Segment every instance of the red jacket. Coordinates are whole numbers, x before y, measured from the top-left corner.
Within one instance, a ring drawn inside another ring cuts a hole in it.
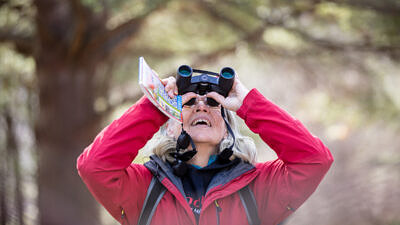
[[[255,168],[248,165],[243,171],[237,170],[225,177],[218,183],[208,190],[204,199],[200,216],[199,224],[217,224],[216,200],[222,210],[220,214],[220,225],[248,224],[246,214],[237,191],[246,185],[250,187],[254,194],[258,208],[258,213],[263,224],[278,224],[300,206],[315,190],[329,168],[333,161],[332,155],[319,139],[309,133],[303,125],[277,106],[263,97],[257,90],[253,89],[246,97],[241,108],[237,111],[237,115],[242,118],[253,132],[258,134],[279,155],[277,160],[256,164]],[[142,98],[125,112],[122,117],[114,121],[97,136],[92,144],[85,149],[78,159],[77,167],[80,175],[96,199],[122,224],[137,224],[147,190],[153,175],[150,170],[143,165],[131,163],[139,151],[154,134],[167,119],[147,98]],[[154,214],[151,224],[195,225],[196,221],[193,213],[182,191],[179,180],[170,171],[168,165],[161,162],[160,167],[156,167],[162,173],[161,182],[167,189]]]

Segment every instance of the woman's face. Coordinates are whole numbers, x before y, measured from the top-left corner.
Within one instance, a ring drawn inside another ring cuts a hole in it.
[[[187,93],[183,101],[184,106],[183,106],[182,110],[183,126],[186,132],[188,132],[191,137],[195,143],[207,143],[213,145],[218,145],[224,137],[226,133],[226,128],[223,119],[221,115],[221,106],[211,106],[207,105],[207,101],[205,96],[200,96],[196,94],[192,93]],[[191,103],[196,102],[190,106],[184,104],[193,98],[197,99]]]

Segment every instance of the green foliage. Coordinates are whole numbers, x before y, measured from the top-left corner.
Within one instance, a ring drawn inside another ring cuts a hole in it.
[[[400,43],[399,35],[400,31],[400,14],[398,15],[387,14],[376,11],[372,8],[369,9],[365,8],[358,8],[343,4],[338,4],[331,2],[317,4],[316,11],[316,15],[325,22],[336,22],[344,32],[351,32],[352,35],[361,38],[367,38],[367,40],[378,45],[399,45]]]
[[[19,95],[25,92],[20,90],[32,89],[34,87],[35,79],[34,72],[35,64],[32,58],[27,58],[19,54],[12,50],[9,45],[0,44],[0,90],[1,88],[0,97],[0,109],[7,106],[13,106],[22,107],[27,103],[18,101]],[[20,105],[16,105],[19,103]]]
[[[207,14],[190,3],[184,5],[176,3],[170,5],[170,10],[154,15],[148,22],[147,28],[149,32],[143,32],[138,43],[147,44],[152,49],[161,51],[171,51],[177,54],[186,54],[192,52],[198,54],[209,52],[233,42],[233,41],[237,39],[237,34],[235,33],[228,27],[223,24],[216,22],[211,18]]]
[[[300,38],[294,34],[284,29],[277,27],[275,28],[271,28],[266,30],[264,33],[263,37],[265,42],[270,45],[276,47],[290,51],[294,51],[298,52],[304,50],[309,45]]]
[[[32,34],[35,28],[34,23],[35,8],[31,6],[33,5],[31,0],[11,0],[6,3],[0,7],[0,28],[6,28],[13,32],[17,33]]]

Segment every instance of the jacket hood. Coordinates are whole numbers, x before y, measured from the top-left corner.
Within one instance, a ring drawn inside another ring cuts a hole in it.
[[[150,160],[143,165],[152,172],[152,174],[162,183],[163,178],[168,178],[177,188],[184,197],[185,194],[182,183],[180,178],[173,173],[173,170],[170,164],[163,161],[156,155],[150,155]],[[206,193],[213,188],[220,185],[225,185],[230,181],[251,170],[254,169],[254,166],[248,163],[246,163],[241,160],[237,165],[225,170],[223,170],[216,174],[212,179],[207,189]]]

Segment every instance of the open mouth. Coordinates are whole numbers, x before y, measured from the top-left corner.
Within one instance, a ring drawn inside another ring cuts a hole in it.
[[[196,119],[198,120],[194,120],[191,125],[193,126],[197,126],[201,125],[211,127],[211,124],[208,120],[204,119]]]

